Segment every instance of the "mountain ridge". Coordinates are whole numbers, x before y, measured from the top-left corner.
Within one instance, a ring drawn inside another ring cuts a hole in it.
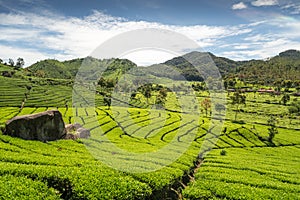
[[[225,57],[220,57],[208,52],[201,52],[193,51],[178,57],[175,57],[163,63],[151,65],[146,71],[156,76],[164,76],[168,78],[181,79],[185,79],[189,81],[203,81],[203,78],[199,72],[193,66],[194,63],[201,65],[204,63],[214,64],[219,70],[223,78],[230,77],[240,77],[254,81],[262,81],[271,82],[273,80],[285,79],[290,80],[299,80],[300,74],[300,51],[291,49],[291,50],[284,51],[275,56],[270,58],[267,60],[256,59],[241,61],[235,61]],[[26,68],[29,71],[34,75],[46,78],[58,78],[67,79],[74,78],[80,66],[86,58],[77,58],[71,60],[61,61],[50,59],[40,61]],[[128,66],[138,66],[133,62],[126,59],[118,59],[112,58],[117,61],[114,63],[117,67],[112,67],[111,71],[115,70],[119,67],[122,69],[122,62],[129,68]],[[170,74],[170,70],[163,71],[161,65],[166,65],[174,69],[178,72],[176,75]],[[100,62],[100,59],[92,58]],[[179,77],[178,73],[183,75]]]

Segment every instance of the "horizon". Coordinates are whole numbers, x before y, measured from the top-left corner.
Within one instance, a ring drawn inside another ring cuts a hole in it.
[[[72,60],[81,59],[85,59],[89,57],[91,57],[95,59],[98,59],[103,60],[100,58],[96,58],[90,55],[85,57],[80,57],[63,60],[59,60],[54,58],[48,58],[41,60],[39,60],[33,63],[33,64],[29,66],[25,66],[22,68],[26,68],[31,66],[37,63],[42,62],[48,60],[55,60],[60,62],[64,62]],[[147,67],[153,65],[159,64],[163,64],[165,62],[173,59],[177,57],[178,57],[178,56],[171,57],[168,59],[164,61],[157,63],[152,63],[148,65],[139,65],[131,59],[130,60],[130,56],[126,56],[124,57],[117,57],[120,59],[127,59],[132,62],[136,64],[137,64],[138,67]],[[296,49],[288,49],[288,50],[277,53],[277,54],[267,58],[259,59],[240,60],[233,60],[232,58],[233,61],[238,62],[248,61],[255,60],[260,60],[264,61],[272,58],[277,56],[281,53],[288,51],[296,51],[300,52],[300,50]],[[190,51],[192,52],[185,53],[188,54],[193,52],[202,53],[210,53],[217,57],[222,58],[228,58],[226,57],[220,56],[215,54],[212,52]],[[113,57],[111,58],[102,58],[105,59],[117,59]],[[185,54],[181,55],[180,54],[179,57],[185,55]],[[139,59],[138,57],[137,59]]]
[[[263,60],[277,55],[281,52],[291,49],[300,49],[300,2],[295,0],[243,0],[239,1],[231,0],[227,1],[217,0],[213,2],[192,0],[173,3],[169,0],[159,1],[139,1],[131,0],[121,1],[115,0],[111,1],[93,0],[84,3],[78,0],[71,1],[19,0],[14,0],[7,2],[0,0],[0,27],[1,31],[0,44],[0,58],[6,61],[10,58],[15,60],[19,57],[24,58],[26,67],[36,62],[47,59],[55,59],[61,61],[87,57],[101,44],[111,38],[127,31],[145,28],[155,28],[175,31],[186,36],[196,42],[201,48],[201,52],[210,52],[219,57],[225,57],[237,61],[256,59]],[[157,51],[150,55],[140,50],[129,55],[130,60],[141,66],[161,63],[173,57],[169,54]],[[180,49],[180,55],[185,54],[194,50]]]

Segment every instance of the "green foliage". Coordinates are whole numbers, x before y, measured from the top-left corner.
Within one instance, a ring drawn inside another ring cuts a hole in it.
[[[70,72],[64,64],[59,61],[48,59],[50,60],[46,60],[38,62],[34,64],[27,68],[33,73],[33,75],[44,78],[52,78],[67,79],[72,78],[72,76]]]
[[[23,58],[18,58],[16,63],[16,67],[21,68],[25,65],[25,62]]]
[[[297,146],[289,146],[278,148],[243,148],[237,149],[229,148],[227,151],[230,157],[219,156],[219,150],[213,150],[206,158],[195,177],[195,182],[190,184],[183,192],[183,197],[187,199],[249,199],[253,200],[266,199],[298,199],[298,195],[300,191],[299,183],[299,166],[300,156],[299,145]],[[291,154],[288,152],[294,152]]]
[[[222,149],[224,150],[221,150],[220,155],[225,156],[227,154],[226,150]]]
[[[236,109],[235,113],[236,111],[235,118],[235,122],[237,119],[237,114],[239,111],[239,105],[242,104],[246,104],[246,96],[242,94],[239,90],[238,90],[234,92],[233,96],[230,96],[231,100],[231,104],[234,105],[236,105]]]
[[[9,62],[8,60],[9,65],[13,67],[14,66],[14,62],[13,59],[9,58]]]
[[[292,114],[300,115],[300,101],[296,99],[291,103],[291,104],[289,108],[289,113]]]
[[[215,133],[215,128],[209,118],[194,118],[194,106],[204,101],[207,110],[211,109],[208,92],[204,83],[192,83],[197,99],[189,105],[181,105],[192,108],[191,112],[182,113],[175,94],[162,84],[143,85],[142,79],[133,84],[142,86],[135,93],[120,95],[115,100],[130,99],[129,106],[113,106],[107,110],[110,88],[114,88],[122,74],[136,66],[132,63],[122,59],[104,61],[111,64],[97,86],[95,97],[96,106],[95,110],[82,104],[77,108],[72,108],[72,92],[76,93],[82,102],[87,101],[83,94],[72,88],[72,81],[66,77],[74,77],[83,59],[62,62],[47,60],[45,66],[38,69],[44,71],[44,75],[54,78],[46,78],[19,76],[20,73],[33,75],[37,72],[22,69],[16,70],[12,67],[1,65],[0,70],[19,73],[17,77],[0,77],[0,127],[4,126],[5,121],[15,116],[34,113],[57,108],[61,112],[66,123],[79,122],[100,138],[93,138],[93,144],[101,144],[102,150],[98,155],[111,161],[118,160],[120,168],[127,169],[128,158],[125,154],[112,153],[102,138],[106,137],[119,148],[134,153],[156,152],[173,141],[177,141],[176,145],[172,146],[172,152],[178,152],[184,145],[187,137],[195,137],[190,146],[173,162],[165,167],[164,162],[172,159],[172,153],[167,153],[156,156],[143,158],[141,168],[163,167],[156,171],[138,174],[124,173],[110,168],[93,157],[84,145],[87,140],[72,141],[64,140],[44,143],[36,141],[26,141],[8,136],[0,135],[0,198],[9,199],[15,198],[26,199],[26,195],[38,199],[151,199],[156,192],[165,192],[172,186],[179,185],[184,174],[189,174],[204,141],[210,144],[218,139],[213,149],[204,159],[195,177],[195,181],[182,191],[185,199],[275,199],[284,198],[297,199],[299,191],[299,129],[299,120],[294,120],[294,123],[287,123],[290,119],[287,114],[291,106],[294,118],[299,107],[295,97],[290,96],[290,106],[278,104],[280,97],[261,94],[236,92],[227,96],[232,104],[228,103],[222,133]],[[241,66],[246,64],[220,58],[219,62],[224,68],[224,73],[242,70]],[[246,77],[227,79],[228,87],[247,87]],[[192,99],[192,95],[186,92],[182,81],[173,83],[174,90],[185,94],[186,99]],[[58,68],[67,76],[57,80],[57,74],[48,71],[48,65],[53,65],[49,71]],[[183,71],[188,63],[175,59],[173,64]],[[165,106],[166,110],[154,109],[150,110],[147,102]],[[286,87],[295,85],[294,79],[279,82]],[[95,66],[103,61],[91,58],[84,60]],[[269,115],[281,119],[277,122],[265,122]],[[264,138],[270,137],[270,128],[272,132],[272,148]],[[216,104],[215,109],[221,113],[225,105]],[[239,119],[243,124],[233,123],[237,118],[237,111],[240,112]],[[247,106],[239,110],[239,105],[247,102]],[[263,65],[271,61],[252,62]],[[192,75],[193,70],[185,74]],[[200,77],[196,74],[192,79]],[[130,88],[129,85],[119,87]]]
[[[268,141],[272,143],[273,143],[273,138],[276,136],[274,135],[279,133],[278,132],[276,125],[276,120],[274,116],[270,116],[270,118],[268,120],[268,127],[269,125],[268,132],[269,130],[268,135],[269,133]]]
[[[206,116],[207,118],[208,112],[208,111],[211,107],[211,100],[207,98],[206,98],[202,101],[201,102],[201,107],[205,110]]]
[[[284,94],[281,100],[281,101],[285,106],[286,104],[290,99],[290,95],[288,94]]]
[[[31,179],[24,176],[0,175],[0,199],[6,199],[25,200],[29,200],[33,199],[42,200],[46,199],[49,200],[58,200],[60,199],[56,192],[53,188],[48,188],[47,185],[40,181],[35,180],[35,181]]]

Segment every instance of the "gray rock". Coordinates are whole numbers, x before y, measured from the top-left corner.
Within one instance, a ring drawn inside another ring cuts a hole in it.
[[[6,122],[6,126],[4,132],[5,135],[9,135],[14,137],[18,137],[23,139],[30,140],[51,141],[64,138],[65,134],[66,134],[65,129],[65,125],[63,121],[62,116],[60,112],[56,110],[50,110],[52,111],[47,111],[40,113],[30,115],[18,116],[11,119]]]
[[[66,134],[64,139],[69,139],[74,140],[78,139],[78,136],[74,134],[68,133]]]
[[[72,139],[74,140],[80,138],[89,138],[90,136],[90,131],[87,129],[83,127],[79,123],[75,123],[73,124],[69,124],[65,125],[65,129],[67,134],[66,135],[65,139]]]
[[[65,129],[67,133],[74,132],[76,130],[73,124],[66,124],[65,127]]]
[[[76,134],[78,137],[79,138],[89,138],[90,136],[90,131],[88,129],[82,128],[80,128],[76,130]]]
[[[82,125],[76,122],[77,123],[73,123],[75,124],[73,125],[75,129],[76,130],[83,127],[82,126]]]

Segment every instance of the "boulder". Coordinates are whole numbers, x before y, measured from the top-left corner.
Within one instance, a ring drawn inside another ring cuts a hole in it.
[[[83,127],[81,126],[83,125],[78,124],[80,123],[75,123],[73,124],[66,124],[65,127],[67,133],[74,132],[78,129]]]
[[[73,124],[66,124],[65,127],[65,131],[68,133],[76,131],[75,130],[75,128]]]
[[[6,126],[4,132],[5,135],[9,135],[14,137],[18,137],[23,139],[30,140],[51,141],[63,138],[66,133],[65,129],[65,125],[63,121],[62,116],[60,112],[56,110],[52,110],[34,114],[14,117],[6,122]]]
[[[74,140],[78,139],[78,136],[74,134],[68,133],[67,133],[64,138],[65,139],[69,140],[67,139],[71,140],[69,139]]]
[[[65,128],[67,135],[66,133],[65,139],[72,139],[85,138],[89,138],[90,136],[90,131],[87,129],[83,127],[79,123],[75,123],[73,124],[67,124],[66,123]]]
[[[90,131],[88,129],[81,127],[82,128],[78,128],[76,131],[76,135],[79,137],[77,138],[89,138],[90,136]]]

